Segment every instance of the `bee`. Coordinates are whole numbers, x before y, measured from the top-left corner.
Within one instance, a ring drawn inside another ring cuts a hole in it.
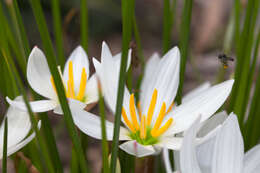
[[[220,54],[219,53],[218,58],[223,65],[223,66],[225,70],[228,66],[228,62],[230,61],[234,61],[234,58],[230,57],[229,57],[225,54]]]

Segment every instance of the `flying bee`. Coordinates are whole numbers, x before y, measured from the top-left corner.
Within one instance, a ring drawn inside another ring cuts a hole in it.
[[[220,54],[219,53],[218,58],[223,65],[223,66],[225,70],[228,66],[228,62],[230,61],[234,61],[234,58],[230,57],[229,57],[225,54]]]

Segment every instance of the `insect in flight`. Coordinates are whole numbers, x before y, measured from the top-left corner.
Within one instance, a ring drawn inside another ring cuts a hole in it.
[[[228,62],[230,61],[234,61],[234,58],[230,57],[229,57],[225,54],[220,54],[219,53],[218,58],[223,65],[223,66],[225,70],[228,66]]]

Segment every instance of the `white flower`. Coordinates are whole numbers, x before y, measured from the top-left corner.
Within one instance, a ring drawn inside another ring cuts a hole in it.
[[[3,153],[4,135],[4,122],[5,118],[7,118],[8,124],[8,130],[7,151],[7,156],[8,156],[16,152],[22,148],[27,144],[35,137],[35,133],[33,133],[28,136],[29,133],[31,129],[31,125],[30,118],[27,112],[26,111],[22,111],[18,109],[11,106],[8,109],[0,127],[0,159],[2,159],[3,155],[2,151]],[[22,97],[18,97],[14,100],[17,101],[22,101]],[[39,129],[40,127],[40,122],[39,120],[38,127]]]
[[[87,55],[82,47],[78,46],[72,53],[66,63],[64,69],[63,76],[60,72],[68,100],[74,99],[80,101],[76,106],[79,108],[84,109],[87,104],[94,103],[98,101],[98,94],[96,76],[94,73],[89,79],[89,63]],[[47,100],[34,101],[30,102],[33,112],[43,112],[51,110],[54,110],[55,113],[62,114],[62,111],[58,99],[55,85],[47,63],[46,58],[42,51],[38,48],[34,47],[29,57],[27,67],[27,79],[30,85],[34,91],[43,96],[47,98]],[[13,101],[8,98],[6,99],[10,104],[23,110],[26,110],[26,106],[23,102]]]
[[[126,127],[121,127],[119,140],[129,140],[119,146],[127,153],[141,157],[157,153],[164,146],[169,149],[176,150],[180,149],[182,142],[182,137],[175,137],[175,134],[182,132],[188,128],[196,119],[200,114],[202,122],[210,117],[224,103],[230,92],[233,84],[233,80],[227,81],[209,88],[208,84],[189,96],[184,103],[173,108],[173,102],[178,89],[179,77],[180,55],[178,48],[176,46],[161,58],[155,53],[147,63],[140,93],[140,100],[136,106],[133,93],[130,95],[129,91],[125,88],[122,113],[122,121]],[[100,80],[105,100],[110,109],[115,114],[119,73],[119,68],[115,68],[116,64],[107,45],[103,43],[101,62],[93,59],[96,72]],[[75,124],[85,133],[95,138],[101,139],[100,118],[88,112],[72,109]],[[112,140],[113,134],[113,123],[107,121],[107,132],[108,140]]]
[[[200,125],[199,121],[195,122],[186,133],[183,141],[183,145],[180,151],[180,172],[183,173],[248,173],[255,173],[259,172],[260,164],[260,145],[256,146],[244,154],[244,150],[243,139],[240,130],[236,115],[231,113],[222,125],[218,131],[216,136],[205,142],[197,146],[195,138]],[[168,172],[172,172],[168,166]]]

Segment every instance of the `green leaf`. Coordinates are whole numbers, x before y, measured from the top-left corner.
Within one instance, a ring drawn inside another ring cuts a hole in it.
[[[132,0],[122,0],[122,25],[123,31],[122,52],[122,58],[121,62],[120,71],[119,81],[117,99],[115,117],[114,131],[112,147],[112,151],[111,162],[110,167],[111,173],[115,173],[116,169],[116,162],[118,153],[119,137],[120,129],[121,115],[123,99],[125,85],[126,75],[126,70],[128,55],[128,47],[131,39],[132,33],[132,19],[134,10],[134,1]]]
[[[193,4],[193,0],[185,0],[184,4],[184,8],[182,14],[181,22],[181,26],[180,31],[181,31],[180,36],[180,45],[179,43],[180,48],[181,58],[180,75],[180,79],[177,96],[176,99],[178,104],[182,104],[181,103],[182,92],[184,79],[186,64],[188,53],[189,42],[190,36],[190,29],[192,10]]]
[[[55,56],[50,37],[48,31],[45,19],[44,18],[43,12],[39,0],[31,0],[30,2],[33,10],[34,15],[36,19],[36,22],[38,26],[42,40],[48,64],[54,80],[54,83],[57,89],[57,92],[60,104],[63,111],[64,115],[65,122],[74,146],[77,153],[79,164],[80,162],[80,167],[82,172],[88,172],[85,158],[81,143],[75,127],[73,123],[73,121],[70,109],[68,104],[63,85],[61,78],[58,71],[55,59]]]
[[[7,144],[8,146],[7,142],[9,141],[7,141],[8,137],[7,139],[8,135],[8,123],[7,116],[4,121],[4,133],[3,142],[4,140],[3,148],[3,152],[2,167],[2,171],[3,173],[7,173]]]

